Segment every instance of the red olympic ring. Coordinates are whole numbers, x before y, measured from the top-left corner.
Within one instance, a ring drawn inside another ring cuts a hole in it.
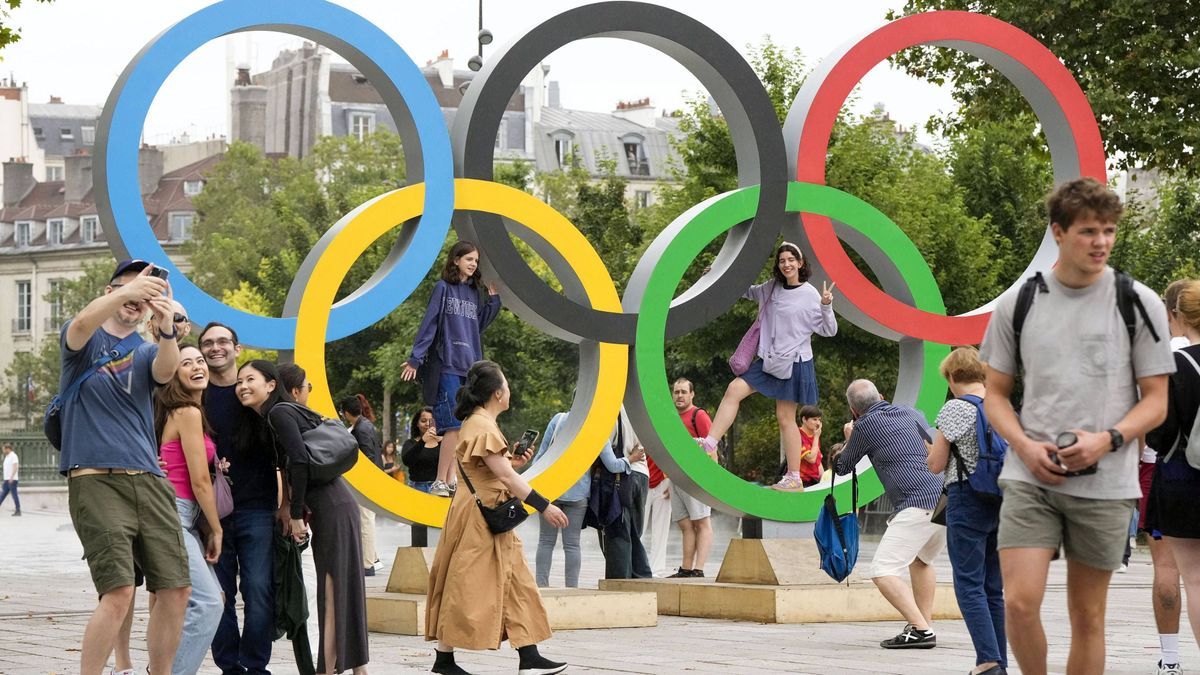
[[[1102,140],[1091,106],[1072,74],[1051,51],[1031,36],[1006,22],[987,16],[962,11],[942,11],[904,17],[875,30],[853,45],[832,65],[816,93],[800,133],[796,162],[796,181],[825,184],[827,151],[834,122],[853,88],[875,66],[905,48],[930,43],[961,49],[963,43],[972,43],[1003,54],[1023,66],[1042,83],[1064,114],[1076,146],[1079,174],[1107,181],[1106,162]],[[911,307],[880,290],[858,270],[840,243],[829,218],[806,213],[801,217],[816,259],[847,300],[856,307],[871,308],[870,317],[902,335],[948,344],[977,344],[982,340],[991,312],[951,316],[938,315]]]

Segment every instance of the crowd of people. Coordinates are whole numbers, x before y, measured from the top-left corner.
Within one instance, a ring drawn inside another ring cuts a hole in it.
[[[865,573],[906,622],[900,633],[880,643],[886,649],[935,648],[935,558],[948,550],[956,597],[977,654],[973,674],[1007,673],[1010,648],[1023,673],[1047,672],[1047,644],[1040,617],[1050,560],[1065,557],[1072,638],[1068,672],[1103,671],[1106,600],[1110,576],[1127,562],[1130,523],[1150,536],[1155,578],[1152,598],[1161,646],[1159,673],[1179,673],[1180,582],[1185,588],[1194,634],[1200,635],[1200,440],[1192,439],[1200,403],[1200,281],[1180,280],[1159,295],[1107,265],[1123,207],[1109,188],[1086,177],[1060,185],[1047,200],[1058,263],[999,300],[980,348],[958,346],[939,366],[952,394],[930,425],[919,411],[887,401],[871,380],[854,380],[844,392],[851,419],[830,447],[819,404],[812,336],[836,336],[833,285],[812,286],[810,264],[799,247],[786,241],[776,248],[771,278],[744,293],[760,307],[748,365],[737,367],[713,416],[696,404],[694,382],[679,376],[671,391],[681,424],[713,462],[743,400],[755,393],[774,399],[781,452],[780,479],[768,488],[791,493],[873,465],[894,509]],[[100,674],[115,651],[115,673],[132,673],[128,647],[137,585],[152,594],[147,638],[150,672],[194,673],[209,653],[224,673],[267,673],[278,621],[276,551],[311,547],[315,568],[319,635],[315,672],[365,674],[369,656],[364,579],[379,566],[373,511],[360,507],[345,479],[314,463],[308,443],[329,422],[306,406],[312,387],[299,365],[259,360],[238,363],[243,350],[233,327],[211,322],[190,342],[187,310],[170,298],[167,277],[146,261],[120,262],[103,294],[65,324],[61,332],[62,388],[73,395],[61,405],[61,470],[68,478],[71,516],[100,599],[82,638],[81,672]],[[381,440],[369,402],[359,394],[340,401],[343,432],[377,468],[422,492],[452,499],[430,574],[424,637],[435,643],[433,673],[464,673],[454,649],[497,649],[506,639],[518,653],[521,673],[548,675],[567,668],[537,650],[552,635],[538,588],[548,586],[561,531],[565,586],[579,586],[583,528],[596,528],[607,578],[703,577],[713,542],[712,507],[663,474],[622,409],[592,468],[553,502],[534,491],[521,473],[550,454],[569,413],[552,416],[536,449],[507,441],[498,422],[512,395],[500,365],[484,359],[482,334],[501,311],[500,295],[479,275],[479,249],[464,240],[451,247],[400,378],[421,383],[421,402],[403,440]],[[541,513],[535,568],[530,571],[517,533],[496,516],[503,508],[524,517],[523,503]],[[3,493],[17,501],[18,460],[5,445]],[[666,561],[672,523],[679,528],[683,554],[673,571]]]

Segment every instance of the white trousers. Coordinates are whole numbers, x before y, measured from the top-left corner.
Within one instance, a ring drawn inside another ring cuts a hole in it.
[[[671,528],[671,517],[672,505],[668,488],[671,486],[671,481],[665,478],[655,487],[650,489],[647,496],[642,541],[647,554],[650,567],[655,577],[664,577],[669,573],[666,560],[668,538]]]

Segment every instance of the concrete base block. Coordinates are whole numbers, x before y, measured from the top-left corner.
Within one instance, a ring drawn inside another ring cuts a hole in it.
[[[716,580],[723,583],[746,584],[758,584],[772,586],[812,585],[837,585],[834,581],[820,569],[820,556],[814,540],[810,537],[802,539],[731,539]],[[858,578],[853,573],[850,578],[851,583]]]
[[[386,588],[389,593],[419,594],[424,596],[428,591],[428,580],[436,547],[399,547],[396,552]]]
[[[600,580],[600,589],[608,591],[653,591],[658,594],[658,612],[667,615],[774,623],[807,623],[885,621],[901,621],[902,617],[883,597],[871,582],[843,584],[775,586],[725,583],[709,579],[636,579],[632,580]],[[938,620],[961,619],[952,584],[938,585],[934,608],[934,618]]]
[[[610,628],[651,627],[657,625],[658,613],[654,594],[649,591],[604,592],[591,589],[550,588],[540,590],[552,630],[563,630]],[[367,597],[368,630],[374,632],[408,635],[423,635],[425,630],[426,594],[368,592]]]

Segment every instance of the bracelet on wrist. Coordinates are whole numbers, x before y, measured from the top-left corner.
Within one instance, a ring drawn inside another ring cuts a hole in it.
[[[550,503],[546,498],[541,495],[535,490],[531,490],[527,496],[523,501],[527,504],[535,508],[539,513],[544,512]]]

